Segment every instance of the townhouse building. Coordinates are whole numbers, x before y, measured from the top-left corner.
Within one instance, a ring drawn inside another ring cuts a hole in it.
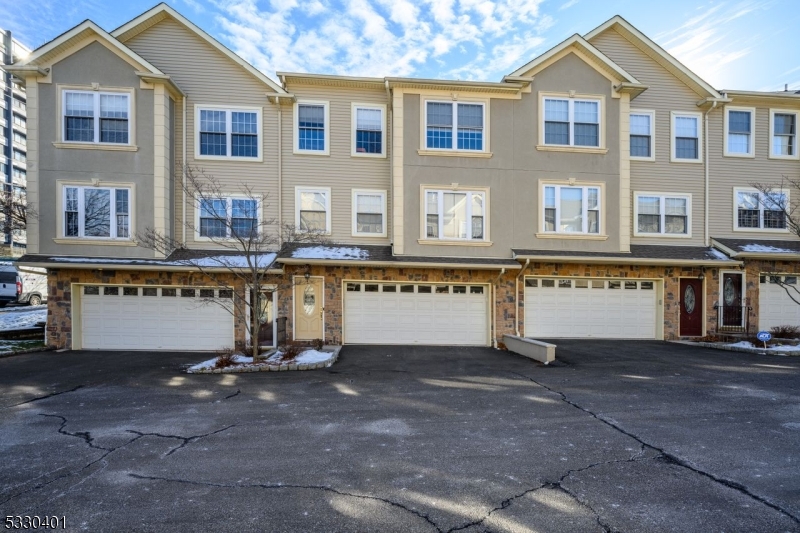
[[[334,343],[496,345],[506,334],[537,337],[672,339],[800,323],[800,309],[783,290],[800,276],[800,243],[778,206],[793,202],[786,178],[798,179],[797,126],[800,94],[718,90],[698,77],[621,17],[615,17],[585,35],[575,35],[496,82],[357,77],[278,72],[276,81],[245,62],[169,6],[161,4],[110,33],[88,20],[39,48],[9,70],[26,83],[28,99],[28,197],[42,214],[29,224],[27,263],[49,269],[48,343],[70,348],[211,349],[249,342],[244,320],[264,319],[269,335],[260,342],[277,343],[277,323],[283,319],[289,339]],[[218,208],[231,217],[256,216],[326,234],[329,243],[284,245],[270,268],[292,282],[291,288],[248,287],[231,277],[229,290],[210,286],[185,259],[217,253],[201,206],[187,202],[182,188],[187,168],[201,168],[231,192]],[[236,318],[217,306],[193,306],[197,298],[246,298],[251,290],[263,291],[267,304],[260,317]],[[180,241],[182,247],[166,257],[136,240],[148,228]],[[239,193],[243,183],[272,200],[242,216]],[[755,183],[774,187],[766,195]]]

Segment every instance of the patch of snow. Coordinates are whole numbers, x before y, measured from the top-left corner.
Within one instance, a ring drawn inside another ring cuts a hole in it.
[[[311,349],[302,352],[291,361],[292,363],[303,364],[312,364],[326,361],[331,358],[333,354],[329,352],[324,352]],[[286,364],[288,361],[282,361],[283,353],[278,351],[267,359],[267,363],[280,364]]]
[[[764,245],[752,243],[740,247],[742,252],[749,252],[772,253],[798,253],[793,250]]]
[[[214,368],[218,357],[213,358],[205,361],[194,365],[188,368],[189,371],[204,370]],[[233,359],[235,363],[244,364],[252,363],[252,358],[236,354],[238,355],[234,355]]]
[[[35,326],[37,322],[46,321],[47,317],[47,310],[46,306],[37,306],[32,308],[24,308],[24,311],[18,311],[14,308],[14,312],[4,312],[0,313],[0,331],[7,331],[31,327]]]
[[[369,252],[356,247],[343,247],[322,246],[306,247],[292,251],[292,258],[313,259],[365,260],[369,258]]]
[[[753,344],[747,341],[741,341],[736,343],[730,344],[727,346],[738,348],[754,348]]]
[[[722,252],[713,248],[712,247],[709,251],[709,255],[713,256],[715,259],[722,260],[729,260],[728,256]]]
[[[115,259],[80,257],[53,257],[52,260],[58,262],[87,263],[112,264],[135,264],[142,265],[202,267],[209,268],[248,268],[247,255],[220,255],[179,261],[168,261],[129,259]],[[257,263],[259,268],[264,268],[270,266],[278,255],[274,253],[260,254],[257,258]]]
[[[771,346],[766,349],[766,351],[771,352],[789,352],[800,351],[800,346],[784,345],[778,346]],[[726,345],[728,346],[738,348],[745,348],[754,349],[752,348],[763,350],[763,343],[757,346],[747,341],[741,341],[739,342]]]

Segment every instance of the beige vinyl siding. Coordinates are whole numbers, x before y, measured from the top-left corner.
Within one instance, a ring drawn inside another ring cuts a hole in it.
[[[633,236],[633,226],[631,230],[631,244],[682,245],[702,245],[704,241],[704,169],[701,163],[670,163],[671,111],[685,111],[697,113],[701,110],[695,104],[702,97],[675,77],[663,67],[613,29],[609,29],[591,40],[592,44],[649,88],[630,102],[631,109],[654,110],[655,114],[655,162],[631,160],[631,203],[634,193],[639,191],[692,194],[692,238],[649,237]],[[638,223],[632,216],[632,224]]]
[[[723,157],[724,137],[724,115],[722,111],[712,113],[709,120],[710,192],[710,233],[711,237],[777,239],[789,239],[794,238],[791,233],[781,233],[757,231],[734,231],[734,214],[735,210],[733,190],[736,187],[750,187],[753,182],[779,186],[783,176],[796,180],[800,174],[800,160],[769,159],[770,142],[769,115],[770,108],[792,109],[792,106],[780,103],[768,104],[758,101],[735,98],[731,106],[755,107],[754,136],[754,158]],[[790,196],[793,204],[800,200],[794,197],[800,193],[790,188]],[[795,104],[794,108],[800,110],[800,106]]]
[[[219,180],[226,190],[232,194],[241,193],[242,183],[248,183],[256,194],[268,193],[270,197],[262,212],[263,219],[277,218],[278,173],[277,162],[277,106],[269,102],[265,93],[274,91],[182,25],[168,17],[130,39],[125,44],[170,76],[188,96],[186,109],[187,139],[187,167],[202,169]],[[229,160],[194,160],[195,138],[195,105],[203,105],[260,107],[262,111],[262,162]],[[180,238],[183,229],[181,174],[183,117],[182,104],[179,100],[175,106],[175,174],[175,237]],[[194,232],[187,229],[187,247],[208,248],[211,243],[194,241]],[[187,214],[193,222],[194,208],[187,200]]]
[[[327,132],[329,136],[329,155],[294,154],[294,106],[290,104],[283,105],[282,130],[283,174],[282,185],[283,222],[295,224],[295,187],[318,187],[331,189],[331,231],[330,240],[334,242],[385,245],[391,242],[391,218],[390,139],[391,125],[388,115],[386,123],[386,158],[357,157],[351,155],[352,137],[352,103],[387,105],[386,91],[379,89],[302,85],[297,84],[286,87],[287,91],[295,95],[298,101],[328,101],[330,121]],[[387,237],[352,236],[352,189],[367,189],[387,191],[387,211],[384,221],[387,226]]]

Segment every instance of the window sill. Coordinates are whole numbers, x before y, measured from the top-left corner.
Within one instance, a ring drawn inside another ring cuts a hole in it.
[[[633,236],[636,238],[648,238],[681,239],[688,239],[692,238],[692,234],[670,234],[650,233],[634,232]]]
[[[566,239],[589,240],[603,241],[608,239],[608,235],[583,234],[569,233],[536,233],[534,237],[541,239]]]
[[[138,146],[134,145],[122,145],[124,144],[117,145],[111,144],[89,143],[56,142],[53,142],[53,146],[57,148],[72,149],[97,150],[116,151],[129,151],[133,152],[138,151]]]
[[[702,158],[698,159],[684,159],[672,157],[670,159],[671,164],[672,163],[687,164],[703,164],[703,160]]]
[[[787,234],[791,231],[787,228],[782,229],[760,228],[744,228],[734,227],[734,232],[745,232],[758,233]]]
[[[197,153],[194,157],[195,160],[221,161],[236,162],[263,162],[263,157],[246,157],[224,156],[197,155]]]
[[[476,240],[449,240],[427,239],[418,239],[418,244],[425,245],[434,245],[457,246],[467,246],[488,247],[493,245],[492,241]]]
[[[351,157],[354,158],[377,159],[384,159],[387,157],[385,153],[380,154],[370,153],[365,153],[351,152]]]
[[[312,150],[302,150],[296,149],[292,151],[294,155],[298,155],[321,156],[329,156],[330,154],[328,150],[318,150],[320,151]]]
[[[425,156],[434,156],[457,157],[489,158],[493,156],[492,152],[471,151],[457,150],[436,150],[420,149],[418,151],[418,155]]]
[[[379,239],[383,239],[387,238],[387,233],[363,233],[351,232],[352,237],[360,238]]]
[[[594,154],[606,154],[609,150],[605,148],[585,147],[573,146],[547,145],[537,145],[536,149],[540,151],[567,152]]]
[[[655,162],[655,157],[643,157],[631,156],[629,157],[630,161],[653,162]]]
[[[769,159],[782,160],[799,160],[800,156],[796,155],[789,156],[781,155],[777,155],[770,153],[768,156]]]
[[[754,154],[750,154],[730,153],[727,152],[723,154],[724,157],[737,158],[741,158],[752,159],[756,158]]]
[[[57,244],[84,245],[94,245],[117,246],[138,246],[137,242],[133,240],[121,239],[103,239],[81,238],[54,238],[53,242]]]

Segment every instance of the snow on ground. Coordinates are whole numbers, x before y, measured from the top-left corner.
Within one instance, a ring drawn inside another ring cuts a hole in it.
[[[29,350],[43,347],[43,341],[39,340],[0,340],[0,355],[4,355],[24,350]]]
[[[292,251],[292,258],[315,259],[348,259],[359,260],[368,259],[369,252],[356,247],[314,246],[316,247],[305,247]]]
[[[741,246],[741,251],[746,252],[776,253],[796,253],[795,251],[788,249],[780,248],[776,247],[752,243]]]
[[[800,346],[786,345],[779,346],[769,346],[766,351],[775,352],[800,351]],[[728,346],[736,348],[763,349],[763,344],[758,346],[753,345],[750,341],[741,341],[736,343],[728,344]]]
[[[35,326],[37,322],[46,321],[47,315],[47,306],[43,306],[12,308],[6,309],[0,312],[0,331],[6,331],[13,330]]]
[[[194,365],[189,367],[188,371],[203,370],[214,368],[218,357],[213,358],[205,361]],[[236,363],[243,364],[252,363],[252,358],[241,355],[234,355],[234,362]]]
[[[322,362],[328,360],[332,355],[332,353],[313,350],[307,350],[302,352],[291,361],[292,363],[303,364],[310,364]],[[282,361],[283,352],[277,352],[267,359],[267,362],[285,364],[287,364],[287,361]]]

